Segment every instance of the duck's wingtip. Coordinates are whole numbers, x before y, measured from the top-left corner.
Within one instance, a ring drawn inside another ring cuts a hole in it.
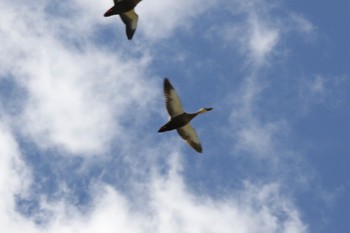
[[[161,133],[167,131],[167,130],[166,126],[162,126],[158,131],[158,133]]]
[[[112,7],[108,10],[105,12],[104,17],[108,17],[114,15],[115,13],[115,6]]]
[[[169,79],[168,78],[164,78],[164,88],[167,89],[174,89],[174,88],[171,83]]]

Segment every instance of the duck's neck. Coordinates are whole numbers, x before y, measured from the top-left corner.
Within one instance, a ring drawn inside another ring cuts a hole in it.
[[[198,110],[197,112],[193,113],[189,113],[188,116],[192,118],[190,119],[192,119],[198,115],[203,113],[206,112],[202,109]]]
[[[191,120],[196,117],[199,113],[197,112],[195,113],[188,113],[187,115],[190,120]]]

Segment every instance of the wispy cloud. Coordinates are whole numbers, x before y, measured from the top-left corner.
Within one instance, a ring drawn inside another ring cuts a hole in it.
[[[232,8],[231,11],[235,14],[240,15],[243,19],[244,24],[227,23],[224,36],[226,42],[239,43],[235,46],[243,54],[245,59],[242,62],[245,71],[242,84],[237,91],[228,95],[227,100],[232,106],[230,118],[230,128],[226,129],[227,134],[231,134],[234,142],[232,148],[236,157],[244,156],[266,175],[265,179],[270,176],[275,178],[278,173],[278,180],[289,180],[291,175],[299,178],[294,180],[295,184],[293,187],[303,186],[311,180],[311,174],[307,173],[299,173],[303,166],[303,160],[301,152],[293,146],[290,140],[293,133],[292,127],[289,123],[288,116],[281,114],[275,112],[272,118],[263,101],[269,101],[265,94],[270,91],[270,87],[277,77],[269,77],[272,66],[279,56],[283,56],[285,50],[289,49],[288,45],[284,43],[284,38],[288,38],[291,34],[295,33],[296,24],[294,19],[290,19],[289,15],[275,14],[276,9],[281,8],[279,4],[263,1],[249,1],[238,5],[237,9]],[[322,83],[320,82],[314,84],[315,91],[322,92]],[[295,99],[286,103],[276,100],[272,101],[276,104],[291,104]],[[256,165],[256,161],[264,164],[263,168]],[[289,161],[287,166],[285,161]],[[270,98],[278,98],[273,96]],[[311,27],[309,31],[311,34]]]
[[[279,14],[283,10],[277,2],[258,0],[253,0],[244,2],[238,1],[233,1],[224,9],[232,15],[231,20],[224,21],[220,27],[211,29],[211,37],[225,41],[224,46],[233,47],[245,57],[247,61],[247,66],[253,65],[259,67],[269,65],[273,58],[284,56],[285,52],[283,48],[285,48],[285,39],[291,32],[297,32],[304,36],[314,34],[315,28],[312,23],[303,16],[292,13]]]
[[[343,88],[339,88],[343,85],[344,87],[349,85],[348,78],[345,76],[333,76],[321,75],[311,75],[310,77],[306,77],[302,76],[298,82],[297,91],[298,94],[297,97],[296,109],[298,109],[299,113],[304,116],[310,113],[311,110],[317,106],[323,105],[328,109],[336,109],[346,103],[343,102],[345,93]]]
[[[317,30],[316,26],[309,20],[304,16],[294,13],[290,13],[289,15],[291,19],[290,21],[291,23],[291,27],[298,31],[303,35],[308,36],[314,36]]]

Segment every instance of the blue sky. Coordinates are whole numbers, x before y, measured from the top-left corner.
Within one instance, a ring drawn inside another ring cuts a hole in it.
[[[0,2],[0,53],[0,167],[0,227],[6,232],[50,233],[141,232],[177,232],[202,233],[207,232],[268,233],[345,233],[350,231],[349,132],[350,42],[350,1],[315,1],[211,0],[144,0],[136,8],[140,22],[132,41],[127,40],[121,20],[117,17],[103,18],[104,12],[112,6],[112,1],[75,0],[26,2],[14,0]],[[193,122],[203,146],[204,154],[198,154],[179,138],[176,132],[158,134],[156,130],[168,120],[162,91],[163,77],[168,77],[177,91],[186,110],[191,113],[202,107],[214,107],[213,111],[199,116]]]

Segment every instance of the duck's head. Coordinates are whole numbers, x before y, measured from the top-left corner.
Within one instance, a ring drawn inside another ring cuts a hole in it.
[[[199,108],[198,114],[204,113],[210,111],[214,109],[212,108],[201,108],[200,110]]]

